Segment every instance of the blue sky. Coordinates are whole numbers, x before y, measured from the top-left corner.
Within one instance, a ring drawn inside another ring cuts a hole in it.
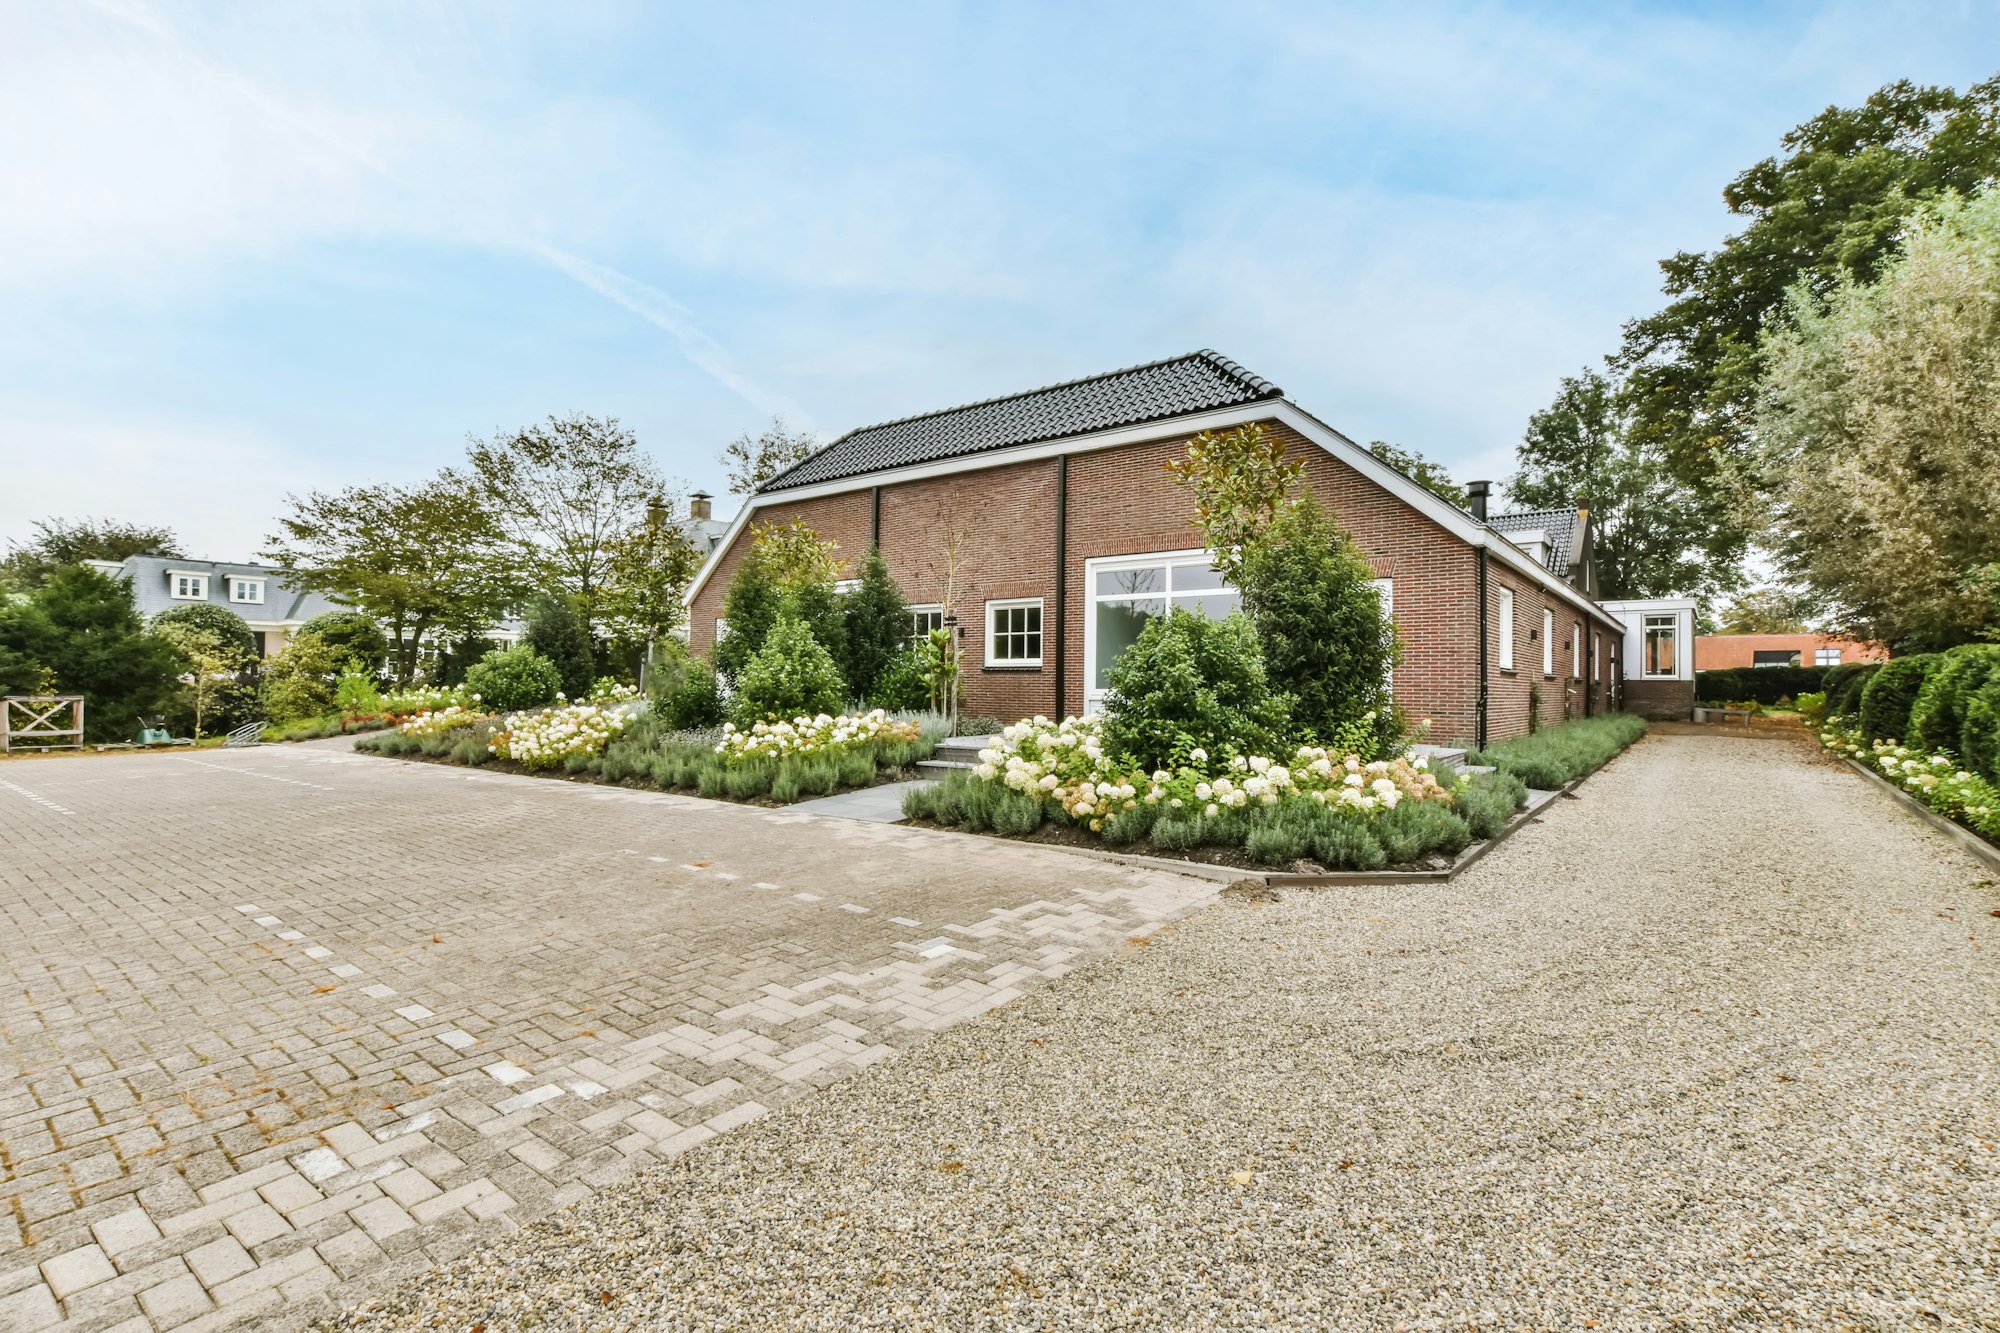
[[[1503,476],[1527,415],[1658,299],[1658,258],[1726,235],[1720,188],[1803,118],[1900,77],[1963,86],[2000,68],[2000,12],[1985,4],[1565,5],[767,5],[336,3],[185,5],[123,0],[0,0],[0,457],[0,538],[54,513],[169,523],[195,554],[242,559],[270,532],[288,491],[418,477],[461,456],[465,437],[575,410],[623,418],[674,477],[720,493],[719,446],[779,412],[827,438],[860,424],[1210,346],[1242,361],[1353,437],[1395,439],[1471,475]]]

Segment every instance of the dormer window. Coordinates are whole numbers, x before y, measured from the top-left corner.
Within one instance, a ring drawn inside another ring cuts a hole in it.
[[[175,600],[204,601],[208,598],[208,574],[183,571],[169,571],[170,597]]]
[[[265,579],[231,576],[228,580],[229,586],[229,602],[236,604],[262,605],[265,600]]]

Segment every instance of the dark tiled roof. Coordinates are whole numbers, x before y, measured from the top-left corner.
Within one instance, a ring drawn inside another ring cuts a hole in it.
[[[1489,515],[1488,522],[1491,527],[1508,536],[1539,531],[1545,534],[1550,549],[1545,564],[1554,572],[1567,578],[1570,568],[1573,549],[1580,537],[1581,522],[1580,511],[1573,509],[1543,509]]]
[[[1281,389],[1213,351],[1203,351],[967,405],[861,428],[840,437],[759,488],[767,493],[1028,444],[1167,419],[1282,396]]]

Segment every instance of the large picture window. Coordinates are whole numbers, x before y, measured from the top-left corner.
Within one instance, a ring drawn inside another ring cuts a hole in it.
[[[1671,677],[1677,673],[1677,614],[1646,614],[1643,623],[1643,674],[1649,677]]]
[[[1042,660],[1042,600],[1038,598],[987,602],[986,664],[990,667],[1040,667]]]
[[[1095,706],[1109,689],[1109,670],[1135,642],[1149,620],[1165,615],[1169,607],[1188,610],[1212,619],[1223,619],[1241,608],[1241,597],[1211,565],[1208,552],[1200,550],[1094,559],[1086,562],[1086,583],[1089,601],[1086,628],[1086,706]]]

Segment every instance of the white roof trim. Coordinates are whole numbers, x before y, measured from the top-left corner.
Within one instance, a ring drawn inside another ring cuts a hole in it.
[[[1484,548],[1510,567],[1610,626],[1621,623],[1498,532],[1428,490],[1286,399],[1264,399],[1228,408],[883,471],[746,498],[729,527],[691,583],[683,601],[690,607],[742,530],[753,521],[758,510],[791,502],[1072,454],[1089,452],[1271,418],[1285,424],[1474,548]]]

